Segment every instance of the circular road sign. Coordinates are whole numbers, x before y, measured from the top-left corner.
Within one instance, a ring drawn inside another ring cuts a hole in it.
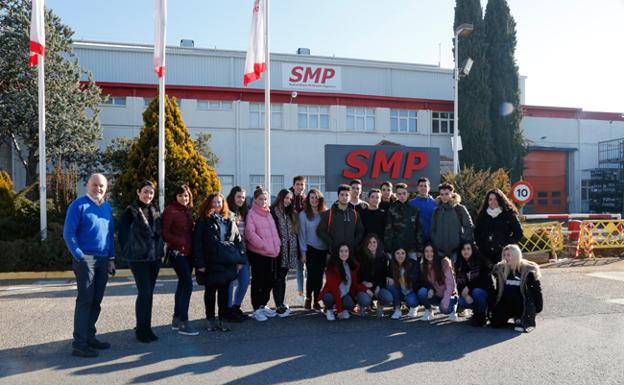
[[[531,184],[525,181],[517,181],[512,187],[512,198],[517,204],[524,205],[528,203],[532,199],[534,190]]]

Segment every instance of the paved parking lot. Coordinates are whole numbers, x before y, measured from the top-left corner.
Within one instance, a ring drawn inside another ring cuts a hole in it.
[[[197,287],[192,299],[191,314],[193,325],[202,332],[198,337],[179,336],[170,330],[169,325],[173,304],[175,277],[162,277],[157,284],[154,307],[155,332],[161,340],[150,344],[140,344],[133,338],[135,286],[131,278],[117,278],[109,283],[98,328],[102,339],[114,345],[95,359],[81,359],[70,356],[70,348],[75,290],[72,279],[16,281],[0,281],[0,384],[190,384],[338,384],[624,384],[624,261],[602,265],[545,269],[543,280],[545,307],[534,333],[520,334],[510,330],[476,329],[464,321],[451,325],[444,316],[437,317],[431,324],[405,319],[398,321],[369,317],[329,323],[320,314],[306,312],[296,306],[293,317],[260,323],[251,320],[241,324],[232,324],[232,333],[206,332],[201,288]],[[290,304],[294,304],[294,280],[289,280]]]

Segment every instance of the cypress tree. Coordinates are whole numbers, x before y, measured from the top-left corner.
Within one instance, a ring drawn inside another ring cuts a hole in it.
[[[490,110],[490,121],[496,159],[495,167],[503,167],[509,170],[512,180],[517,180],[523,171],[523,158],[526,153],[526,146],[520,126],[522,115],[519,102],[519,80],[518,69],[515,59],[516,37],[516,26],[515,21],[511,14],[506,0],[488,0],[484,21],[487,43],[487,60],[490,68],[489,81],[491,95]]]
[[[464,166],[473,167],[479,170],[491,168],[496,157],[492,144],[493,143],[490,132],[489,110],[491,97],[488,82],[489,65],[486,59],[486,45],[485,32],[482,13],[482,8],[479,0],[456,0],[455,17],[453,30],[455,31],[459,25],[466,23],[473,25],[474,29],[470,35],[459,38],[459,55],[458,66],[461,67],[468,57],[475,61],[468,76],[460,79],[458,91],[459,107],[459,126],[463,149],[460,153],[460,164]]]
[[[180,184],[185,183],[189,186],[193,194],[194,201],[198,204],[212,191],[220,191],[220,184],[214,169],[208,166],[205,157],[198,152],[192,139],[184,123],[175,98],[165,97],[165,147],[166,151],[165,158],[165,194],[167,199],[172,199],[174,191]],[[119,176],[113,186],[113,200],[118,208],[123,208],[136,199],[136,185],[146,178],[156,183],[158,179],[158,98],[154,98],[143,114],[144,125],[138,138],[132,145],[128,158],[127,168]]]

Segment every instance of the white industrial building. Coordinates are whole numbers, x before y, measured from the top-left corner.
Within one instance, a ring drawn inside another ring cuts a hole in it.
[[[324,144],[374,145],[386,141],[412,147],[436,147],[440,149],[443,169],[450,167],[454,85],[452,70],[428,65],[314,56],[305,54],[271,54],[272,120],[272,191],[288,186],[295,175],[307,175],[309,185],[324,190]],[[250,188],[263,182],[263,143],[264,85],[262,80],[242,87],[245,52],[187,47],[167,47],[167,94],[178,98],[184,120],[192,135],[202,132],[212,133],[211,147],[220,160],[217,169],[224,191],[237,184]],[[525,178],[534,184],[536,192],[529,210],[535,212],[567,212],[587,210],[588,170],[598,167],[598,141],[624,137],[624,116],[620,113],[586,112],[580,109],[550,107],[524,106],[523,131],[532,144],[526,162]],[[149,102],[157,93],[157,79],[152,69],[152,46],[80,41],[73,44],[82,67],[90,71],[109,100],[101,109],[100,117],[104,132],[102,146],[107,146],[114,137],[136,137],[142,126],[142,113]],[[5,150],[0,167],[11,169],[17,186],[23,185],[23,171]],[[520,80],[522,105],[525,80],[522,76]]]

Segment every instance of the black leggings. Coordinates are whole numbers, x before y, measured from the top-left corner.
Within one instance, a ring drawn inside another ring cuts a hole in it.
[[[215,318],[215,295],[217,296],[218,314],[220,319],[224,317],[228,309],[228,304],[229,282],[223,284],[217,285],[205,285],[204,299],[206,314],[206,318],[210,320]]]
[[[308,274],[306,284],[306,298],[311,299],[313,295],[314,303],[320,302],[319,294],[322,287],[323,278],[327,257],[327,250],[319,250],[307,244],[306,261],[306,267]]]
[[[262,306],[266,306],[270,298],[270,292],[275,289],[276,280],[277,258],[273,258],[261,255],[248,250],[247,251],[251,268],[251,298],[253,309],[256,310]]]

